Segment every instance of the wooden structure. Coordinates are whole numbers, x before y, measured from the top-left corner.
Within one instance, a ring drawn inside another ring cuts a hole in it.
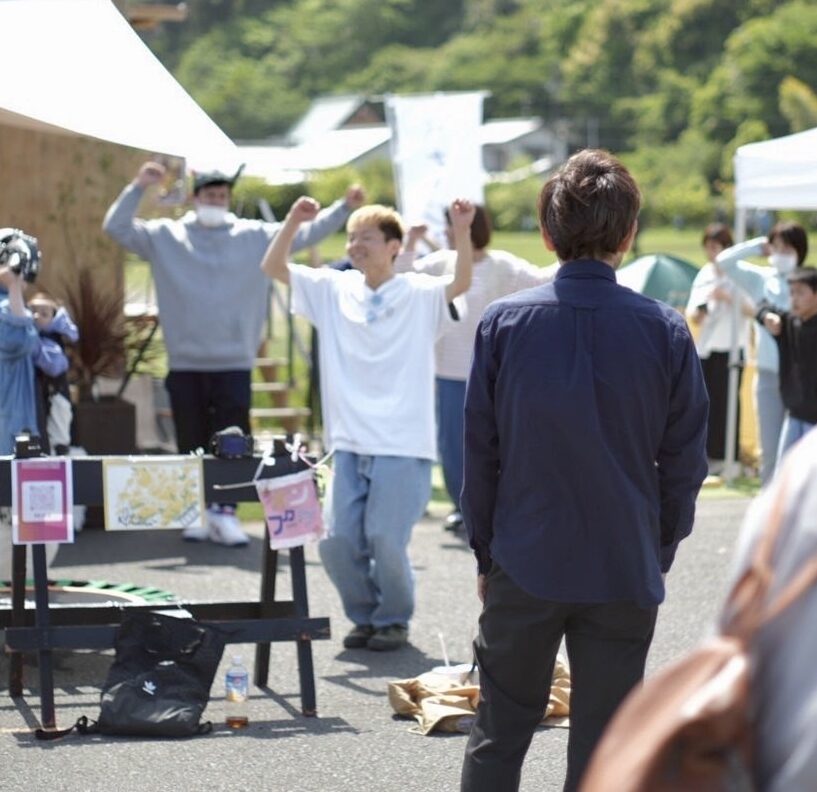
[[[91,267],[96,282],[102,284],[104,291],[115,290],[121,294],[124,288],[123,275],[124,250],[103,233],[101,226],[107,208],[125,184],[131,180],[146,155],[138,150],[89,138],[16,126],[0,125],[0,168],[7,188],[0,192],[0,227],[20,227],[38,238],[42,257],[42,273],[36,285],[62,297],[64,284],[71,282],[81,267]]]
[[[9,689],[11,697],[23,695],[22,652],[37,652],[39,658],[41,722],[44,729],[56,729],[52,655],[54,649],[100,649],[113,647],[116,628],[126,609],[156,610],[156,604],[138,605],[111,603],[100,605],[49,605],[45,546],[33,545],[36,608],[25,608],[26,546],[14,546],[12,564],[12,610],[0,610],[0,627],[6,627],[6,651],[11,653]],[[270,549],[266,531],[261,564],[261,588],[259,600],[250,602],[178,602],[196,618],[223,629],[228,634],[227,643],[257,643],[254,683],[261,688],[267,684],[271,641],[295,641],[297,650],[302,712],[308,716],[317,715],[311,640],[330,638],[329,618],[310,618],[309,614],[303,546],[289,549],[293,596],[291,601],[276,600],[277,551]],[[204,457],[205,497],[208,502],[224,495],[213,487],[217,484],[234,484],[251,481],[258,465],[259,458],[226,460]],[[102,504],[102,457],[72,459],[75,504]],[[279,476],[305,469],[304,462],[295,462],[281,448],[274,466],[264,466],[264,476]],[[11,505],[11,462],[4,458],[0,463],[0,505]],[[231,499],[246,501],[257,499],[254,485],[230,490]]]

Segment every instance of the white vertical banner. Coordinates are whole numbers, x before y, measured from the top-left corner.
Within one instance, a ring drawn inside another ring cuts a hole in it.
[[[391,96],[386,99],[386,117],[391,129],[391,154],[397,189],[398,207],[407,223],[426,223],[435,237],[444,226],[444,210],[454,198],[464,198],[483,204],[483,188],[485,177],[482,161],[480,133],[485,92],[464,92],[459,93],[441,93],[411,96]]]

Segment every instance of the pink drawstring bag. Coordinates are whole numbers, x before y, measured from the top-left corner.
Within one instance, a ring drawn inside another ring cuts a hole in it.
[[[324,535],[324,530],[321,507],[319,502],[313,469],[269,479],[257,479],[255,483],[259,499],[263,507],[269,535],[270,549],[284,549],[303,545],[309,542],[320,540]]]

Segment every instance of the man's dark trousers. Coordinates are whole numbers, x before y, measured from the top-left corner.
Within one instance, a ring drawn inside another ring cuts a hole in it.
[[[213,433],[231,426],[239,426],[245,433],[250,434],[251,373],[248,369],[210,372],[188,371],[169,371],[165,384],[170,397],[179,453],[188,453],[200,447],[209,452],[209,442]]]
[[[495,562],[487,577],[487,589],[475,650],[480,672],[481,702],[466,750],[462,779],[462,792],[504,792],[518,789],[524,756],[547,704],[557,652],[564,635],[571,673],[570,732],[568,742],[568,767],[564,790],[575,790],[596,744],[618,704],[642,678],[656,619],[657,607],[642,608],[630,603],[576,604],[545,601],[523,592]]]

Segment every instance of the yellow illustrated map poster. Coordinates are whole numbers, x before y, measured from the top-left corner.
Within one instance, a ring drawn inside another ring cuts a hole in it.
[[[107,458],[103,460],[103,472],[105,528],[111,530],[177,529],[201,525],[204,517],[204,493],[202,459],[193,457],[160,457],[138,458]]]

